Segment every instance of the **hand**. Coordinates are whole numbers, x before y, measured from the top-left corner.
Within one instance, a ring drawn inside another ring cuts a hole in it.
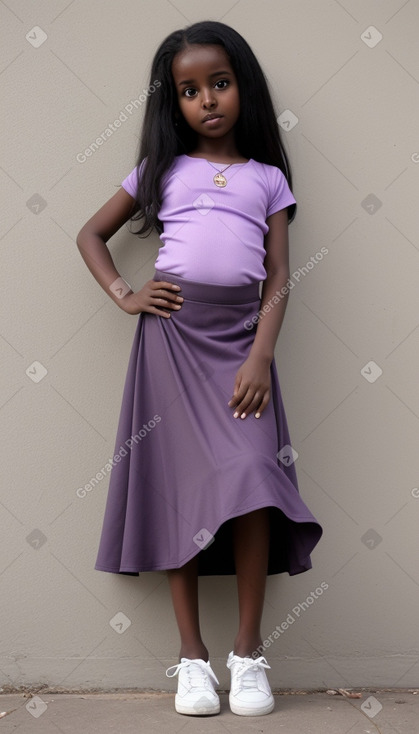
[[[128,313],[133,315],[145,312],[158,315],[166,318],[170,318],[171,313],[164,309],[175,310],[179,310],[184,299],[179,295],[180,287],[165,281],[161,281],[149,280],[140,291],[126,295],[120,302],[121,308]]]
[[[239,369],[236,375],[233,396],[227,405],[235,409],[234,418],[246,418],[249,413],[255,412],[255,418],[259,418],[268,404],[270,396],[270,362],[256,357],[249,356]]]

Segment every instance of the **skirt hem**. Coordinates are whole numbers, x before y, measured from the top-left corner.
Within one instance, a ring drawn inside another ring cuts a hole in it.
[[[290,515],[285,513],[283,509],[276,504],[265,504],[258,504],[227,516],[224,519],[211,534],[212,536],[216,535],[224,524],[233,519],[257,510],[265,508],[273,508],[278,510],[283,513],[286,520],[293,522],[299,525],[311,525],[316,531],[317,538],[313,540],[312,547],[305,558],[301,560],[299,564],[287,567],[280,571],[268,571],[268,575],[273,575],[277,573],[287,573],[292,576],[312,569],[310,554],[317,543],[322,533],[318,525],[313,520],[312,516],[294,518]],[[106,567],[102,564],[96,564],[93,570],[112,573],[138,575],[141,573],[148,573],[176,569],[180,568],[206,549],[199,549],[190,553],[183,560],[169,563],[147,565],[147,567],[129,566],[121,566],[117,568]],[[200,575],[234,575],[235,571],[219,572],[214,572],[201,572]]]

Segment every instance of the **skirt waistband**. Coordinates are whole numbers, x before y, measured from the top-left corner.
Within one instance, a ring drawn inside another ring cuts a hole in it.
[[[162,280],[181,286],[181,294],[185,299],[193,301],[223,304],[241,304],[254,302],[260,300],[259,289],[259,283],[256,281],[248,284],[238,285],[230,285],[206,283],[186,279],[172,273],[155,270],[155,274],[152,280]]]

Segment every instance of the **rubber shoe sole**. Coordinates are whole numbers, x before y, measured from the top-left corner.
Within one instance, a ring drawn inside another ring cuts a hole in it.
[[[206,716],[215,715],[220,712],[220,702],[213,702],[205,696],[203,696],[195,702],[192,706],[184,703],[180,697],[176,694],[175,699],[175,709],[177,713],[187,715]]]
[[[275,707],[275,703],[274,699],[270,700],[262,707],[256,709],[252,709],[251,706],[247,707],[235,702],[233,698],[229,696],[229,702],[230,708],[233,713],[237,715],[246,716],[260,716],[268,714],[272,712]]]

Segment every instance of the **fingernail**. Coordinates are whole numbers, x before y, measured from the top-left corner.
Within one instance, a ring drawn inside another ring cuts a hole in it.
[[[242,418],[240,419],[244,419],[246,417],[246,413],[242,413],[240,417]]]
[[[260,414],[261,415],[259,412],[255,414],[255,418],[260,418]]]
[[[237,411],[235,412],[233,417],[236,418],[240,417],[239,416],[239,414]]]

